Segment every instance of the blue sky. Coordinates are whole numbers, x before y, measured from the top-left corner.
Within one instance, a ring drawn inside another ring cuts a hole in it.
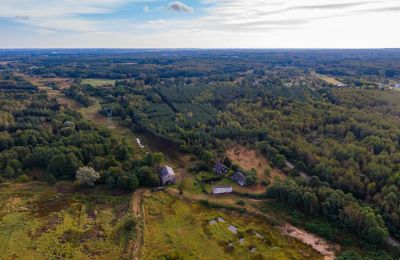
[[[0,0],[0,48],[70,48],[89,47],[124,48],[296,48],[367,48],[400,47],[400,34],[396,31],[400,20],[400,1],[396,0],[259,0],[191,0],[174,1],[154,0],[145,1],[141,0]]]

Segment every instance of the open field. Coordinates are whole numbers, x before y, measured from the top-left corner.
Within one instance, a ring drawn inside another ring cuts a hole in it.
[[[239,187],[235,189],[240,192],[244,192],[259,193],[265,192],[265,186],[262,185],[261,182],[267,179],[272,183],[278,179],[282,180],[286,178],[286,176],[283,172],[276,168],[272,168],[268,177],[265,173],[265,169],[270,168],[268,160],[256,150],[248,148],[243,146],[238,145],[227,149],[226,154],[231,161],[245,170],[251,170],[253,167],[257,173],[257,184],[249,187]]]
[[[1,259],[127,259],[129,255],[126,249],[129,240],[133,238],[132,220],[129,216],[130,194],[113,194],[109,191],[99,188],[92,190],[76,190],[72,184],[63,182],[53,186],[37,182],[23,184],[2,184],[0,191],[0,243]]]
[[[145,217],[144,244],[141,253],[141,259],[258,259],[262,258],[269,259],[323,259],[320,255],[310,247],[292,238],[281,235],[279,231],[253,217],[224,212],[220,210],[207,208],[197,203],[189,203],[167,194],[160,192],[146,198],[144,202]]]
[[[106,85],[114,85],[115,81],[116,80],[106,79],[82,79],[82,84],[88,84],[94,86],[94,87]]]
[[[343,83],[336,79],[336,78],[325,75],[319,74],[314,72],[313,74],[312,72],[312,75],[330,84],[332,84],[336,86],[341,86],[345,84]]]

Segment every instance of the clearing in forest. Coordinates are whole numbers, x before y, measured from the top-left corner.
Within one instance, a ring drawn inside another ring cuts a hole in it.
[[[257,186],[261,186],[261,182],[267,179],[272,182],[276,179],[285,179],[286,177],[283,172],[276,168],[272,168],[268,177],[265,173],[266,168],[270,168],[268,160],[260,153],[256,150],[245,147],[245,146],[238,145],[227,149],[226,154],[229,159],[234,163],[239,166],[243,169],[248,171],[254,168],[257,173]],[[262,189],[265,190],[265,188]]]
[[[86,84],[91,85],[94,87],[102,86],[107,85],[114,85],[114,84],[116,80],[108,79],[96,79],[90,78],[88,79],[82,79],[82,84]]]
[[[313,72],[312,75],[330,84],[337,86],[345,86],[345,84],[344,83],[340,81],[335,78],[325,75],[320,74]]]

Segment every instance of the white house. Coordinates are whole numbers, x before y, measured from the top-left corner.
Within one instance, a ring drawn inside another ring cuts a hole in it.
[[[213,186],[212,189],[213,194],[220,194],[231,193],[233,190],[232,186]]]
[[[168,166],[165,166],[161,168],[160,173],[160,177],[162,185],[175,184],[176,182],[176,177],[174,172],[172,168]]]

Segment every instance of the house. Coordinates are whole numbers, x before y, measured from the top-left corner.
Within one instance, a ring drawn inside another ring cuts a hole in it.
[[[214,195],[221,194],[231,193],[233,190],[232,186],[213,186],[212,188],[212,192]]]
[[[214,172],[218,175],[222,175],[228,172],[228,167],[227,167],[223,164],[221,162],[217,162],[214,166]]]
[[[161,168],[160,173],[160,177],[162,185],[175,184],[176,182],[176,177],[174,172],[172,168],[168,166],[165,166]]]
[[[235,172],[231,178],[231,179],[237,183],[241,186],[247,185],[246,184],[246,178],[244,174],[238,170],[238,171]]]

